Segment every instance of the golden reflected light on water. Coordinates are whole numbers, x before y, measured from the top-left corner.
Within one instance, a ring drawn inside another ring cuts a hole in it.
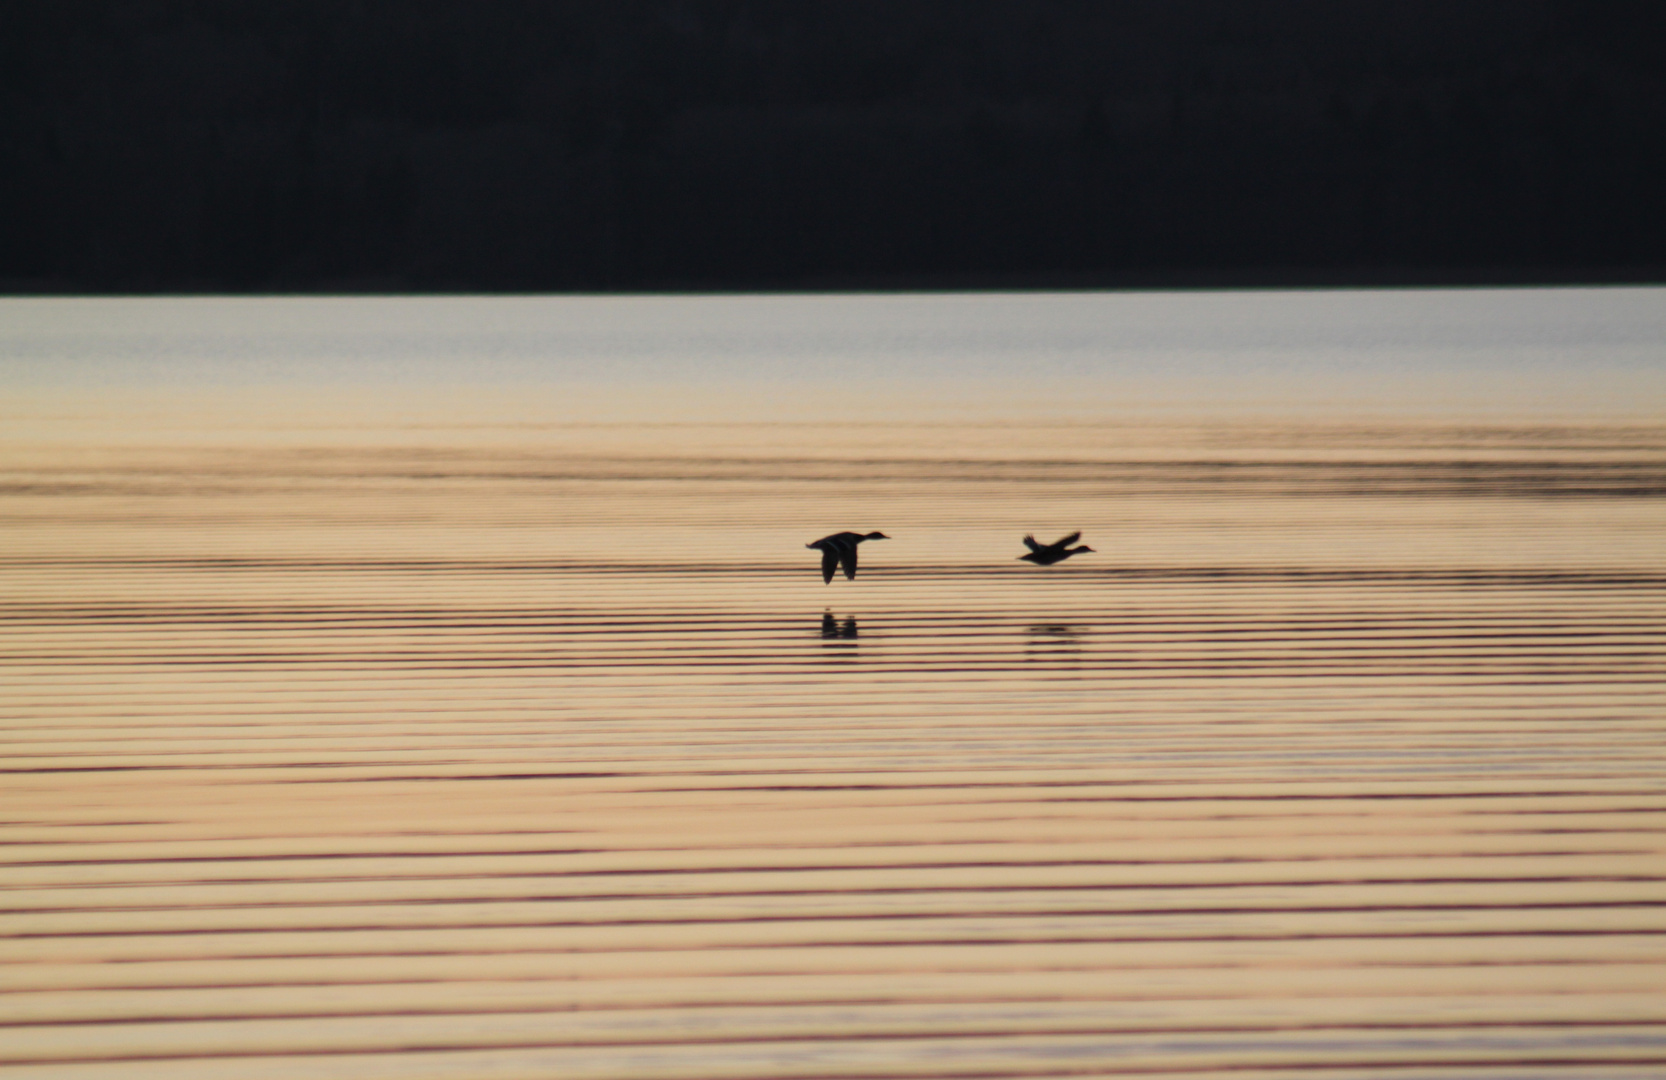
[[[1357,1078],[1656,1077],[1666,1073],[1666,692],[1666,425],[1633,418],[1457,421],[1422,415],[1037,420],[945,414],[911,425],[893,387],[878,420],[733,420],[714,397],[707,421],[681,418],[575,420],[556,394],[446,400],[366,394],[32,392],[4,444],[3,665],[0,1068],[8,1077],[797,1078],[1124,1076]],[[882,529],[855,580],[822,585],[808,540],[841,529]],[[1047,540],[1078,528],[1097,551],[1044,570],[1016,560],[1026,531]]]

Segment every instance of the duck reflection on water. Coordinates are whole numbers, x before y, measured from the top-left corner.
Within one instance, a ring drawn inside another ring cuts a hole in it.
[[[824,612],[820,626],[820,636],[825,639],[856,639],[859,635],[857,620],[853,617],[847,617],[840,622],[830,610]]]
[[[1029,639],[1025,643],[1025,660],[1030,661],[1053,659],[1078,659],[1082,646],[1080,638],[1084,631],[1082,627],[1060,623],[1039,623],[1028,626]]]

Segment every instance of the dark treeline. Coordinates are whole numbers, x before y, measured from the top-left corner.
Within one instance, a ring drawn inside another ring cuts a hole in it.
[[[1271,280],[1647,277],[1666,262],[1666,5],[1648,0],[525,0],[60,0],[5,5],[0,34],[0,285],[16,290],[594,289],[1112,283]]]

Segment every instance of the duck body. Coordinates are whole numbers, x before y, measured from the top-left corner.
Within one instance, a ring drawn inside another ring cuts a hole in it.
[[[1027,554],[1019,556],[1020,560],[1028,561],[1041,566],[1050,566],[1069,558],[1073,555],[1095,551],[1090,547],[1083,545],[1073,548],[1069,546],[1081,538],[1080,531],[1072,533],[1049,545],[1044,545],[1037,542],[1032,535],[1026,535],[1023,541],[1030,550]]]
[[[847,531],[828,535],[805,546],[822,552],[821,566],[824,583],[830,583],[836,569],[842,567],[847,580],[854,580],[857,569],[857,546],[865,540],[890,539],[881,532],[858,533]]]

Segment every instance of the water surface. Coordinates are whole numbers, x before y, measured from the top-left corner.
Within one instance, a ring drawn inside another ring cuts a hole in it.
[[[1659,290],[959,297],[38,300],[0,302],[3,697],[0,1062],[15,1077],[1256,1077],[1650,1077],[1666,1071],[1666,873],[1662,863],[1666,536],[1666,294]],[[883,529],[856,581],[822,585],[808,540],[841,529]],[[1048,540],[1078,528],[1098,551],[1045,570],[1017,560],[1026,531]]]

